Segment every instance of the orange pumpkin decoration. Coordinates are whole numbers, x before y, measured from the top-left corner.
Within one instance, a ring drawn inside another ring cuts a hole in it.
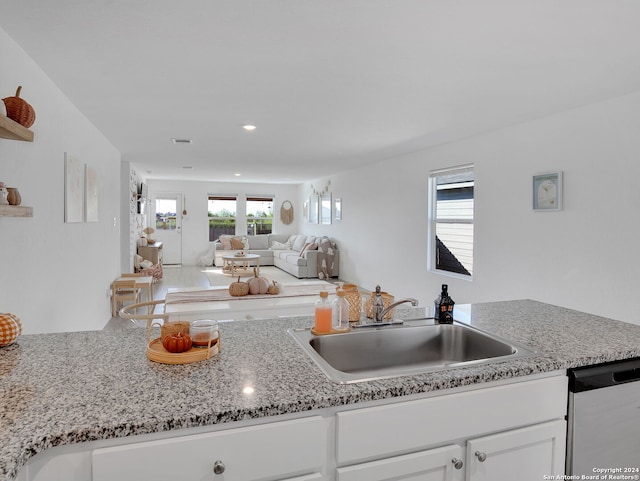
[[[237,297],[246,296],[249,292],[249,285],[245,282],[241,282],[239,276],[237,282],[232,282],[229,287],[229,292],[231,296]]]
[[[177,333],[165,337],[162,343],[164,348],[171,353],[179,353],[187,351],[192,348],[192,340],[190,336],[182,333]]]
[[[27,128],[28,128],[34,124],[36,117],[33,107],[20,97],[21,86],[19,86],[14,97],[8,97],[3,99],[7,113],[7,117]]]
[[[0,313],[0,347],[12,344],[19,336],[22,332],[22,328],[20,320],[18,317],[10,313]]]
[[[268,286],[267,292],[268,294],[275,295],[279,294],[280,290],[280,289],[276,281],[274,280],[271,285]]]

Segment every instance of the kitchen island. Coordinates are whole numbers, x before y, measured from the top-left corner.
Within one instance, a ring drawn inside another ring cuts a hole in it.
[[[21,467],[33,457],[53,447],[104,440],[118,440],[130,436],[169,432],[180,434],[180,430],[285,416],[344,406],[362,405],[379,400],[412,399],[417,395],[440,392],[544,374],[575,367],[640,356],[640,326],[621,322],[528,300],[457,306],[456,319],[499,336],[535,348],[538,354],[522,359],[397,378],[343,385],[330,382],[285,331],[290,328],[310,327],[313,321],[307,317],[221,323],[222,352],[214,358],[189,365],[162,365],[146,359],[146,330],[96,331],[21,336],[16,344],[0,350],[0,481],[15,480]]]

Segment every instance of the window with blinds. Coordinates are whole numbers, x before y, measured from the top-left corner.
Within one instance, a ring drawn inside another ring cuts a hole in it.
[[[429,182],[429,239],[428,243],[429,253],[429,269],[435,271],[444,271],[465,276],[471,277],[473,272],[474,207],[474,171],[472,165],[469,165],[431,172]]]

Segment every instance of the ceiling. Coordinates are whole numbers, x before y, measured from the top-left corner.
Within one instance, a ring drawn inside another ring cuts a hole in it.
[[[636,91],[640,88],[640,2],[633,0],[52,0],[0,0],[0,26],[25,50],[71,100],[122,153],[123,159],[132,163],[148,178],[284,183],[304,182],[402,154]],[[172,138],[191,139],[193,144],[172,144]],[[258,126],[252,133],[242,129],[244,123]]]

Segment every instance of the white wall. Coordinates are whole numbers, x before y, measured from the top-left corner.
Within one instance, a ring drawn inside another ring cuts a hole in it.
[[[343,200],[343,221],[329,226],[307,226],[307,232],[328,235],[337,238],[341,252],[341,278],[372,289],[377,283],[397,297],[412,296],[431,306],[443,283],[448,283],[454,300],[461,303],[529,298],[640,324],[640,257],[638,253],[640,194],[640,161],[637,156],[640,151],[640,92],[627,96],[400,157],[341,175],[331,176],[331,193]],[[476,211],[474,276],[471,282],[428,272],[426,250],[427,220],[427,179],[430,170],[470,163],[475,163],[476,187]],[[531,178],[536,173],[557,169],[564,171],[564,209],[560,212],[533,212]],[[312,192],[308,182],[301,191],[300,202]],[[324,185],[327,179],[318,179],[313,185]]]
[[[278,234],[297,233],[299,228],[298,222],[302,216],[301,206],[294,205],[294,223],[285,226],[280,220],[280,208],[283,201],[288,200],[294,203],[299,196],[298,191],[300,186],[292,184],[261,184],[209,182],[201,181],[177,181],[150,179],[148,183],[150,197],[160,193],[176,193],[184,195],[187,214],[182,220],[182,265],[196,265],[200,256],[206,253],[209,248],[208,213],[208,194],[235,194],[242,198],[246,195],[274,195],[274,209],[273,232]],[[238,232],[246,232],[246,226],[239,223],[236,227]],[[239,202],[238,211],[244,207]]]
[[[0,98],[14,95],[17,85],[23,85],[22,95],[36,110],[36,121],[32,128],[36,140],[32,143],[0,139],[0,180],[13,187],[18,187],[22,197],[22,205],[33,206],[33,218],[0,217],[0,312],[10,312],[20,317],[25,333],[102,329],[110,317],[109,299],[106,293],[111,281],[119,271],[119,184],[120,154],[9,36],[0,28],[0,63],[3,67],[0,77]],[[99,223],[64,224],[64,155],[65,151],[96,169],[99,177]]]

